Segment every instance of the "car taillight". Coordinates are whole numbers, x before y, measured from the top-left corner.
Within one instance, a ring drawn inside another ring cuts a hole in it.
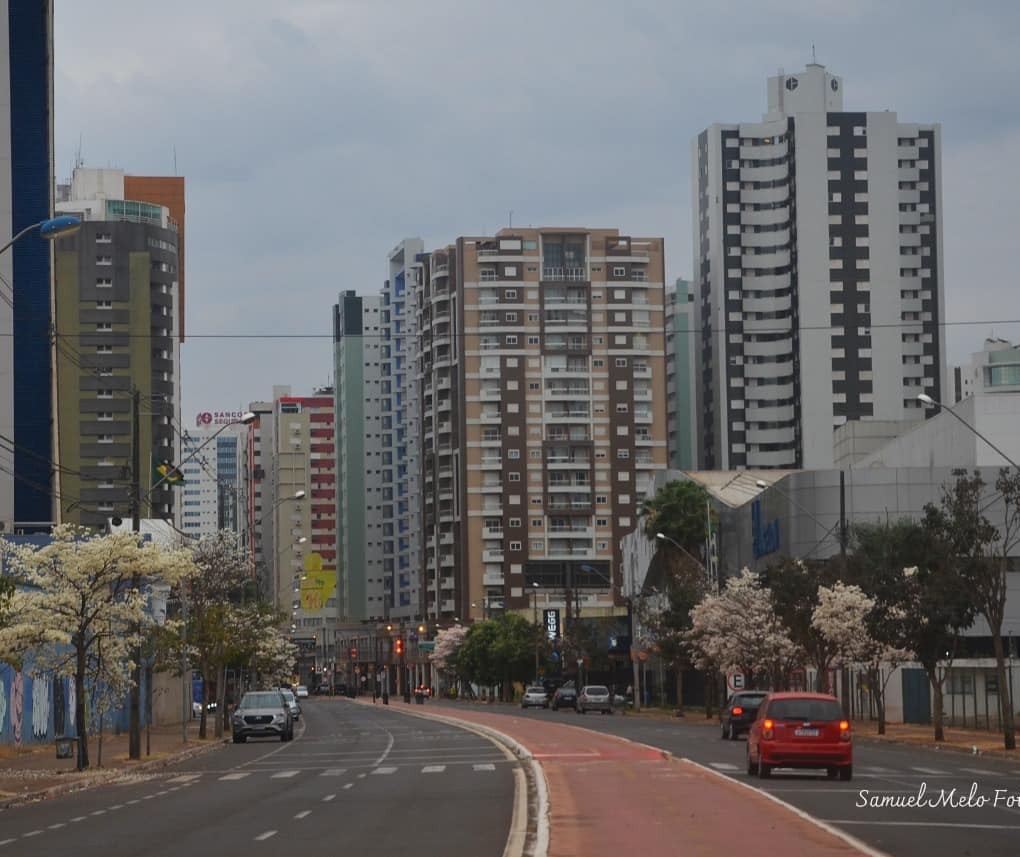
[[[734,707],[732,710],[732,715],[742,715],[744,710],[740,707]]]
[[[762,739],[769,740],[774,739],[774,723],[770,718],[763,721],[763,727],[761,735]]]
[[[850,725],[849,721],[842,721],[839,723],[840,733],[840,740],[848,742],[851,740]]]

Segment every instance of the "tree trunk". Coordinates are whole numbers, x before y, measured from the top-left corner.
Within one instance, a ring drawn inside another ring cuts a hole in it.
[[[226,666],[221,664],[218,670],[217,699],[217,714],[215,718],[215,723],[214,736],[218,739],[222,738],[224,733],[224,715],[226,707],[226,681],[225,677],[226,671]]]
[[[676,669],[676,691],[677,709],[682,710],[683,708],[683,669],[679,665]]]
[[[705,687],[705,701],[706,719],[712,719],[713,713],[715,690],[715,671],[711,669],[706,672]]]
[[[886,734],[886,711],[884,695],[885,690],[885,686],[881,679],[881,667],[869,668],[868,673],[869,684],[871,688],[871,694],[876,708],[878,720],[878,734],[882,735]]]
[[[77,767],[79,771],[87,769],[89,765],[86,713],[85,679],[86,665],[86,654],[83,647],[79,645],[76,655],[75,688],[76,692],[76,703],[75,708],[76,730],[78,741],[78,750]]]
[[[945,741],[943,716],[944,704],[942,683],[937,677],[937,665],[933,670],[927,671],[929,680],[933,693],[933,706],[934,740],[937,742]]]
[[[202,685],[202,702],[200,708],[199,739],[204,741],[207,737],[207,710],[209,683],[208,679],[209,671],[209,663],[205,660],[200,661],[200,674]]]
[[[996,661],[996,671],[999,689],[998,695],[1005,750],[1012,750],[1016,748],[1016,738],[1011,695],[1006,670],[1005,655],[1001,633],[1001,621],[997,627],[991,627],[992,633],[993,649]]]

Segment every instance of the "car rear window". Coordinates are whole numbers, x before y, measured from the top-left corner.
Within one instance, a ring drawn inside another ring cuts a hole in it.
[[[545,691],[544,687],[531,687],[527,689],[526,693],[531,694],[540,694],[545,695]]]
[[[754,707],[759,707],[766,694],[761,693],[763,694],[754,694],[738,695],[734,696],[731,702],[732,705],[738,705]]]
[[[603,686],[590,686],[585,689],[585,692],[589,695],[608,695],[609,691],[607,687]]]
[[[767,716],[775,720],[819,721],[834,721],[841,720],[843,716],[840,706],[836,700],[815,699],[803,698],[805,699],[782,699],[773,701],[768,707]]]

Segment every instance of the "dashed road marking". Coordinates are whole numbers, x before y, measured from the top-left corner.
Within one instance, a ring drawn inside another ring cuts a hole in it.
[[[98,816],[106,813],[108,811],[104,809],[100,809],[89,813],[93,816]]]
[[[729,763],[715,762],[709,763],[711,767],[721,771],[735,771],[739,770],[738,766]]]
[[[942,770],[934,769],[923,767],[912,767],[912,770],[924,774],[942,776],[948,775],[948,772]]]
[[[294,817],[295,819],[299,820],[304,818],[311,814],[311,810],[306,810],[296,814]]]
[[[199,778],[202,775],[198,773],[192,773],[178,776],[170,779],[166,782],[171,783],[186,783]]]
[[[345,768],[329,768],[322,772],[321,776],[340,776],[346,773],[347,769]]]
[[[994,776],[996,772],[985,769],[967,768],[961,768],[960,770],[965,772],[983,776]]]
[[[472,768],[476,771],[495,771],[495,764],[485,763],[487,764],[474,764]]]
[[[9,839],[0,840],[0,846],[3,846],[12,843],[16,841],[16,839],[12,838],[7,838]]]
[[[298,770],[290,770],[286,771],[281,771],[272,775],[271,778],[291,778],[299,774],[301,772]]]
[[[276,835],[277,831],[275,830],[271,830],[263,833],[255,837],[255,841],[263,841],[270,838],[275,835]]]
[[[370,774],[377,775],[386,775],[395,773],[397,771],[397,767],[383,766],[385,767],[378,767],[372,770]]]
[[[343,788],[346,790],[352,788],[354,784],[353,783],[349,783],[343,786]]]
[[[445,771],[446,767],[445,765],[430,765],[422,768],[421,773],[425,774],[434,773],[441,773]]]
[[[243,779],[251,775],[251,772],[233,772],[222,776],[218,779],[226,781],[234,781]]]
[[[334,794],[331,794],[327,795],[322,798],[322,802],[329,802],[335,799],[336,795]]]
[[[77,816],[79,817],[74,817],[69,820],[73,823],[75,823],[80,822],[86,820],[88,816]]]
[[[66,823],[60,822],[48,826],[48,829],[55,830],[66,826]]]
[[[864,766],[860,769],[871,773],[886,774],[890,774],[895,773],[895,771],[886,767],[878,766]]]
[[[38,829],[22,834],[22,838],[30,838],[42,834],[44,830]]]

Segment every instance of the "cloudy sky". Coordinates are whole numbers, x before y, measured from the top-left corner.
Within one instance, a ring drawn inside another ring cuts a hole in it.
[[[990,0],[971,4],[934,0],[788,0],[689,2],[681,0],[519,0],[509,3],[456,0],[87,0],[55,0],[57,176],[68,178],[78,150],[87,166],[114,166],[136,174],[173,174],[174,165],[187,184],[187,324],[182,391],[185,426],[197,410],[237,408],[270,395],[272,384],[290,384],[299,395],[331,381],[330,311],[339,291],[378,292],[386,272],[386,252],[403,237],[420,236],[428,249],[464,234],[486,234],[506,225],[510,210],[517,225],[616,226],[628,234],[665,236],[668,277],[691,276],[689,144],[698,131],[715,121],[755,121],[765,109],[765,79],[779,68],[798,71],[812,56],[844,78],[846,110],[895,110],[903,120],[943,123],[944,244],[950,362],[961,360],[989,334],[1020,339],[1020,305],[1015,264],[1020,180],[1020,3]]]

